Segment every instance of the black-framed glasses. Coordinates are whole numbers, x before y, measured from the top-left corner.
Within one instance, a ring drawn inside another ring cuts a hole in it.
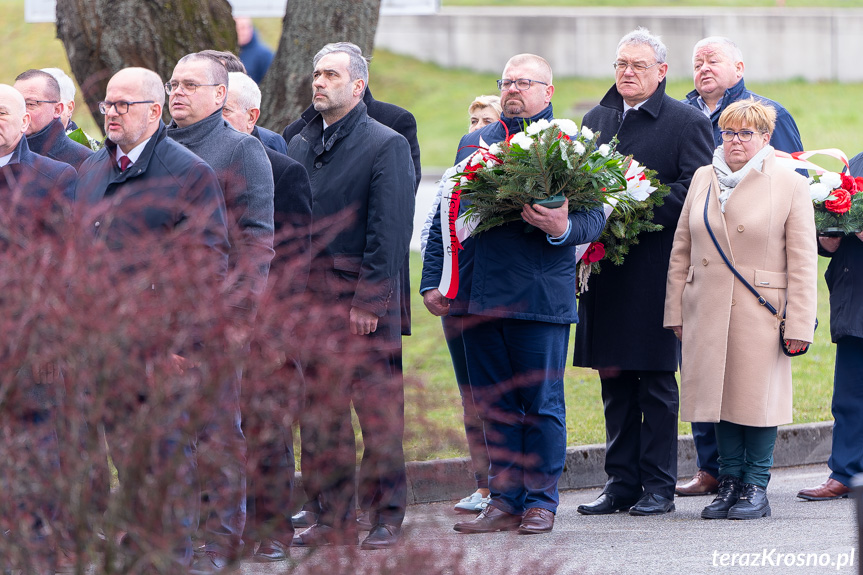
[[[497,80],[497,86],[500,91],[508,91],[514,84],[518,91],[526,91],[534,84],[548,85],[548,83],[531,79],[521,78],[515,80],[503,79]]]
[[[753,136],[756,132],[749,130],[745,130],[737,132],[729,130],[722,130],[720,133],[724,142],[730,142],[734,140],[736,135],[741,142],[749,142]]]
[[[616,72],[623,73],[625,72],[626,68],[630,68],[636,74],[642,73],[651,68],[660,64],[660,61],[649,65],[644,62],[630,62],[619,60],[612,63],[612,65]]]
[[[98,103],[99,112],[105,115],[108,113],[112,107],[114,107],[118,115],[123,115],[128,113],[130,106],[143,103],[156,103],[149,99],[148,101],[136,101],[132,102],[124,101],[118,101],[114,102],[106,101],[102,101]]]
[[[212,84],[201,84],[185,81],[182,82],[172,81],[164,85],[166,93],[169,95],[176,91],[178,88],[182,88],[183,93],[189,95],[194,94],[199,87],[204,86],[218,86],[223,85],[218,83]]]
[[[38,100],[26,100],[25,105],[28,110],[34,110],[38,108],[42,104],[46,103],[51,104],[56,104],[60,101]]]

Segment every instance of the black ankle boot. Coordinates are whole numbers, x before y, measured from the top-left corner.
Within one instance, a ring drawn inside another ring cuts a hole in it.
[[[766,494],[766,488],[761,487],[753,484],[744,484],[742,488],[742,492],[736,504],[728,511],[727,519],[757,519],[763,517],[768,517],[772,514]]]
[[[741,493],[741,482],[738,477],[727,475],[723,475],[718,478],[719,482],[718,492],[712,503],[702,510],[701,517],[705,519],[723,519],[727,517],[730,509],[737,503]]]

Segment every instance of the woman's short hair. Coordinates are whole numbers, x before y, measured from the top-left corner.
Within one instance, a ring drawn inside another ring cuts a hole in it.
[[[475,111],[484,109],[490,107],[495,111],[498,116],[502,113],[502,108],[500,102],[500,97],[495,95],[480,95],[469,105],[468,111],[469,115],[474,113]]]
[[[737,101],[728,106],[721,114],[718,121],[719,129],[724,129],[746,125],[750,126],[761,132],[772,134],[775,126],[776,116],[776,110],[770,105],[764,103],[753,98]]]

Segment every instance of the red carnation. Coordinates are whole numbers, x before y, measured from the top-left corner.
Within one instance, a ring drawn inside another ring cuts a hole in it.
[[[863,177],[858,177],[856,178],[855,179],[856,187],[856,191],[852,192],[852,196],[855,192],[863,191]]]
[[[853,195],[857,190],[855,179],[851,176],[846,173],[840,173],[841,181],[841,187],[848,191]]]
[[[582,259],[588,263],[592,263],[600,261],[605,255],[605,249],[603,244],[599,242],[592,242],[589,246],[586,251],[582,257]]]
[[[849,211],[852,203],[851,194],[848,190],[839,188],[841,189],[836,189],[830,194],[833,199],[829,199],[824,202],[825,209],[838,214],[842,214]]]

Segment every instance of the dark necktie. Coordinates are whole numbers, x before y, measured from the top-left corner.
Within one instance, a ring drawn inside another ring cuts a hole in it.
[[[119,162],[121,171],[125,172],[132,163],[132,162],[128,156],[124,156],[120,158]]]

